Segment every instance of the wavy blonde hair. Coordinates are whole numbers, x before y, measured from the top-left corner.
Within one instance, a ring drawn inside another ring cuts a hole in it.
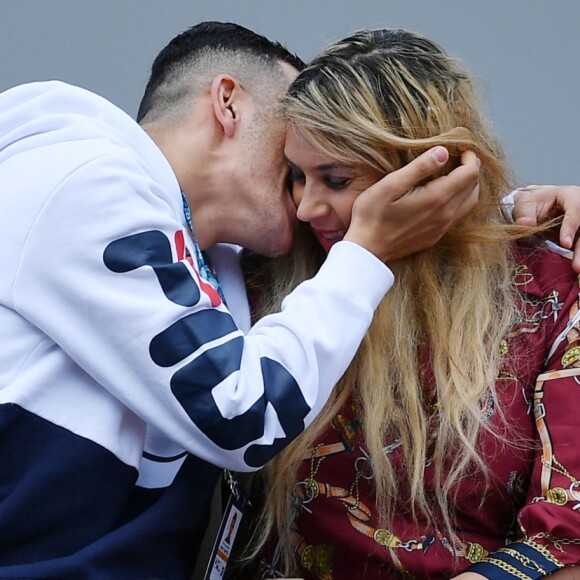
[[[372,325],[357,354],[320,415],[310,427],[265,468],[266,501],[258,529],[258,548],[275,528],[288,563],[291,559],[290,514],[298,468],[321,431],[325,429],[350,397],[355,401],[373,468],[377,509],[383,525],[387,528],[398,496],[398,477],[406,478],[414,515],[433,523],[441,519],[448,530],[453,529],[453,496],[461,479],[476,469],[485,475],[487,469],[476,449],[481,431],[493,429],[482,414],[482,405],[495,391],[495,382],[501,367],[500,343],[514,321],[515,307],[511,284],[510,240],[523,236],[522,229],[507,224],[500,210],[500,198],[511,188],[511,174],[501,148],[487,128],[474,93],[473,81],[461,65],[433,42],[409,31],[385,29],[359,32],[331,46],[302,71],[285,97],[284,110],[291,126],[326,155],[343,162],[369,167],[386,174],[403,166],[431,146],[444,144],[452,154],[445,172],[457,165],[463,149],[475,150],[481,161],[480,205],[450,231],[435,247],[390,264],[397,280],[376,311]],[[315,273],[324,258],[314,238],[304,230],[290,256],[273,261],[269,286],[262,288],[261,315],[278,310],[283,297],[300,282]],[[399,437],[406,473],[394,473],[384,442]],[[427,496],[423,470],[429,461],[436,472],[435,499]],[[433,376],[434,392],[425,383],[425,359]]]

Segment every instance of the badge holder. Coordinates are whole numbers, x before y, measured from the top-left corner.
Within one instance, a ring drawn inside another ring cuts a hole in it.
[[[243,516],[245,511],[250,504],[249,498],[235,477],[229,471],[225,471],[224,473],[230,492],[229,498],[226,505],[220,526],[204,578],[204,580],[224,580],[233,550],[236,537],[240,528]]]

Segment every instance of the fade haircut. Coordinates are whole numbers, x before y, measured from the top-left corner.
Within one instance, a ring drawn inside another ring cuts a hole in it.
[[[192,100],[218,75],[227,74],[237,79],[246,90],[255,98],[278,88],[286,83],[280,63],[287,63],[299,71],[304,67],[303,61],[280,44],[237,24],[212,21],[206,21],[191,27],[171,40],[155,59],[152,66],[150,77],[138,110],[137,119],[138,123],[149,123],[163,118],[176,122],[184,117]]]

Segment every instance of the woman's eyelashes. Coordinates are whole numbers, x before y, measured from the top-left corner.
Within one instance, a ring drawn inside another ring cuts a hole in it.
[[[323,176],[323,180],[326,186],[332,189],[338,190],[346,188],[350,184],[352,180],[350,177],[346,177],[335,175],[327,175]]]
[[[346,188],[352,182],[352,178],[349,176],[337,175],[333,173],[329,173],[325,174],[321,174],[319,177],[323,184],[330,189],[338,190]],[[305,174],[295,166],[290,165],[287,179],[290,192],[292,189],[292,184],[296,182],[306,182]]]

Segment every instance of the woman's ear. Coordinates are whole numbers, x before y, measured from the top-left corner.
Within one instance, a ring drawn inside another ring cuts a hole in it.
[[[239,115],[237,98],[241,91],[239,83],[232,77],[228,75],[219,75],[212,80],[211,87],[211,99],[214,115],[217,121],[221,126],[225,136],[230,137],[234,134]]]

